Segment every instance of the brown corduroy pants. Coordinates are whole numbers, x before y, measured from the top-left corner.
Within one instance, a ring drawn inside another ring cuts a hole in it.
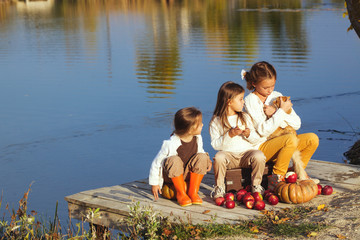
[[[165,160],[164,164],[163,173],[164,181],[167,183],[172,183],[171,178],[176,177],[182,174],[183,174],[184,178],[184,180],[188,181],[190,176],[189,172],[193,172],[198,174],[205,175],[209,166],[211,165],[211,161],[209,155],[206,153],[197,153],[190,159],[186,166],[179,156],[175,155],[170,157]]]
[[[243,153],[234,153],[225,151],[221,151],[217,152],[214,158],[214,166],[215,182],[216,186],[219,186],[225,188],[225,177],[227,169],[242,168],[252,168],[251,179],[253,185],[259,185],[261,184],[264,171],[265,167],[266,159],[265,155],[259,150],[249,150]]]

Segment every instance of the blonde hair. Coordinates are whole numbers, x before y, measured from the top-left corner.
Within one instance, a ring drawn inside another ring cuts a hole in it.
[[[265,61],[261,61],[261,62],[256,63],[252,66],[250,71],[249,72],[245,72],[244,76],[245,80],[247,83],[247,90],[251,90],[255,89],[254,85],[255,85],[266,79],[273,78],[274,76],[275,80],[277,76],[275,68],[269,63]]]
[[[229,122],[228,121],[228,104],[229,100],[230,100],[236,97],[236,96],[245,92],[244,88],[240,85],[234,82],[228,81],[223,84],[220,88],[218,92],[217,101],[213,114],[212,121],[215,117],[219,117],[221,123],[224,128],[224,130],[230,129],[231,127]],[[238,117],[246,127],[246,123],[244,115],[245,113],[241,112],[237,112]]]
[[[174,125],[175,129],[173,133],[177,134],[178,136],[182,136],[189,132],[191,129],[197,127],[200,122],[202,115],[201,111],[194,107],[186,107],[188,108],[183,108],[179,110],[175,113],[174,120]]]

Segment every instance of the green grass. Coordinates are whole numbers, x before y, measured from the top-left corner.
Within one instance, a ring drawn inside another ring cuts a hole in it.
[[[168,217],[164,217],[158,212],[154,212],[150,206],[141,208],[138,202],[130,207],[130,216],[126,221],[126,227],[124,230],[122,239],[133,239],[138,237],[142,237],[146,239],[172,239],[176,236],[176,239],[200,239],[235,236],[238,237],[255,237],[262,234],[271,237],[307,237],[324,229],[329,226],[316,222],[307,222],[308,216],[319,211],[315,208],[303,207],[286,208],[279,211],[264,211],[262,216],[250,221],[242,221],[237,224],[221,224],[215,223],[216,216],[211,223],[203,224],[191,224],[191,219],[185,215],[184,218],[174,217],[171,221]],[[125,232],[130,234],[125,236]],[[148,218],[152,215],[152,219]]]
[[[286,208],[279,211],[262,211],[263,215],[251,221],[242,221],[237,224],[221,224],[215,223],[216,217],[215,215],[210,222],[202,224],[192,224],[190,216],[178,217],[164,217],[161,213],[153,210],[152,206],[140,206],[138,201],[129,206],[129,217],[124,219],[124,227],[121,232],[114,233],[110,231],[105,231],[106,239],[201,239],[223,237],[258,237],[255,235],[265,235],[270,238],[275,237],[285,238],[288,237],[306,237],[323,230],[329,226],[316,222],[310,222],[307,217],[321,210],[315,208],[305,207],[300,207]],[[29,190],[25,193],[23,198],[19,202],[19,209],[10,211],[6,205],[6,209],[10,215],[9,221],[5,221],[5,213],[3,218],[0,222],[0,239],[50,239],[54,240],[61,239],[96,239],[96,230],[94,224],[90,224],[87,229],[88,223],[83,222],[79,222],[74,226],[70,223],[68,227],[63,229],[57,216],[57,204],[56,204],[54,217],[46,221],[39,221],[37,218],[37,213],[33,211],[27,213],[27,202],[31,184]],[[87,222],[91,222],[100,216],[100,209],[88,209],[85,219]],[[0,200],[0,208],[1,210],[2,197]]]

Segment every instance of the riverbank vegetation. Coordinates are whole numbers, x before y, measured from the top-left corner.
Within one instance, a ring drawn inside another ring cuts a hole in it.
[[[222,237],[247,237],[252,238],[259,234],[265,235],[271,237],[288,237],[301,236],[305,237],[314,235],[328,226],[318,222],[309,222],[305,220],[309,214],[319,211],[323,211],[323,209],[307,207],[288,208],[278,211],[264,211],[262,216],[250,221],[241,221],[237,224],[219,224],[212,222],[201,224],[192,224],[190,216],[184,216],[184,218],[174,217],[165,217],[160,212],[154,211],[150,205],[142,208],[138,202],[136,202],[129,206],[130,210],[130,215],[124,221],[124,228],[120,231],[113,232],[109,231],[103,231],[100,238],[95,225],[86,223],[95,218],[100,217],[100,213],[99,209],[89,209],[87,214],[84,219],[86,221],[76,223],[74,227],[71,223],[71,219],[68,228],[63,228],[57,216],[57,203],[54,218],[47,221],[43,221],[39,220],[36,212],[32,211],[28,212],[27,205],[31,185],[28,190],[19,202],[19,208],[16,210],[9,210],[8,205],[4,208],[10,215],[6,217],[4,213],[0,223],[0,239],[70,239],[182,239],[204,239]],[[1,209],[2,198],[0,204]],[[212,218],[215,220],[216,216]]]
[[[360,165],[360,140],[359,140],[355,142],[355,143],[348,151],[344,153],[344,156],[349,160],[350,164]]]

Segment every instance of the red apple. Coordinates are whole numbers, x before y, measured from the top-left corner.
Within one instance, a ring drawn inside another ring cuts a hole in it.
[[[276,195],[272,194],[272,195],[268,197],[267,201],[272,205],[274,205],[278,204],[279,200],[279,199]]]
[[[251,193],[246,193],[248,194],[245,194],[242,200],[244,204],[248,201],[250,200],[251,201],[255,202],[255,200]]]
[[[323,187],[322,190],[322,194],[325,195],[331,195],[333,191],[333,188],[331,186],[327,185]]]
[[[215,199],[215,202],[217,206],[221,206],[224,205],[225,201],[225,198],[223,197],[219,197]]]
[[[294,172],[287,172],[285,176],[285,179],[287,183],[295,183],[297,180],[297,174]]]
[[[275,195],[273,194],[275,193],[269,192],[265,194],[264,199],[267,200],[268,200],[268,199],[271,195]]]
[[[263,194],[264,198],[265,199],[267,200],[270,195],[274,194],[275,193],[271,190],[268,189],[264,191],[264,196]]]
[[[241,189],[237,192],[236,197],[237,201],[241,202],[243,197],[247,192],[245,189]]]
[[[252,200],[248,200],[250,201],[246,201],[245,204],[246,208],[251,209],[254,207],[254,203],[256,203]]]
[[[229,192],[225,194],[225,200],[228,201],[232,200],[232,202],[235,198],[233,193]]]
[[[263,195],[262,197],[261,193],[257,192],[255,192],[252,194],[255,200],[255,202],[261,200],[263,200]]]
[[[273,191],[269,189],[268,189],[264,191],[264,196],[268,193],[273,193]]]
[[[247,185],[245,188],[245,189],[247,192],[251,192],[251,188],[252,189],[251,185]]]
[[[258,200],[260,201],[256,201],[254,205],[254,208],[257,210],[263,210],[265,207],[265,202],[262,200]]]
[[[319,196],[322,192],[322,185],[318,184],[317,183],[318,189],[318,194]]]
[[[225,204],[226,208],[231,209],[235,207],[235,201],[231,200],[228,201],[227,200]]]

